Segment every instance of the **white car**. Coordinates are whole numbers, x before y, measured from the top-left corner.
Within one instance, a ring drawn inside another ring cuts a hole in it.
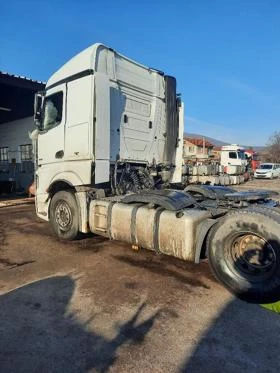
[[[279,178],[280,176],[280,164],[270,163],[262,163],[256,170],[254,174],[254,177],[257,178],[270,178],[268,179]]]

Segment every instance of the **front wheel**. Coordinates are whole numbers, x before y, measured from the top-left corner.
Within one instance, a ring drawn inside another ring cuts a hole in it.
[[[59,191],[52,197],[50,205],[50,222],[53,229],[57,236],[62,239],[67,240],[73,240],[78,237],[79,231],[79,219],[77,203],[74,194],[70,191]]]
[[[272,303],[280,300],[280,218],[279,214],[271,214],[260,211],[256,211],[242,210],[242,211],[231,213],[222,218],[211,230],[208,236],[207,243],[208,257],[211,268],[218,280],[233,293],[240,298],[248,302],[257,303]]]

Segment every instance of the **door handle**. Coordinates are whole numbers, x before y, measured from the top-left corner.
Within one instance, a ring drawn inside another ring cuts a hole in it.
[[[55,158],[59,159],[63,158],[64,154],[64,151],[62,150],[60,150],[55,153]]]

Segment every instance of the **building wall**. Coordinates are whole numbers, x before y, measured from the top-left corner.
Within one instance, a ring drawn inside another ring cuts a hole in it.
[[[197,154],[197,146],[186,140],[185,139],[184,144],[183,151],[184,157],[195,157]]]
[[[203,146],[196,145],[191,142],[187,140],[184,140],[183,155],[186,158],[207,158],[212,155],[212,148],[207,146],[203,149]]]
[[[219,149],[213,149],[212,152],[213,158],[216,160],[220,160],[221,154],[221,150]]]
[[[29,134],[34,128],[34,124],[33,117],[29,117],[11,122],[0,124],[0,148],[8,147],[8,161],[0,161],[0,182],[2,182],[2,190],[5,181],[13,181],[14,183],[13,189],[25,189],[32,183],[34,174],[34,165],[32,160],[21,160],[22,157],[20,145],[32,144]]]

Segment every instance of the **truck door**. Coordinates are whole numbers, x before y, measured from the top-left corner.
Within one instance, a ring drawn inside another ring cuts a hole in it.
[[[67,102],[66,107],[67,119],[65,125],[65,160],[83,160],[90,159],[92,151],[92,110],[93,102],[92,79],[92,75],[88,75],[77,79],[76,79],[67,83]]]
[[[43,129],[38,136],[38,165],[39,167],[46,164],[55,163],[63,161],[64,155],[64,136],[65,116],[66,88],[64,83],[58,87],[48,90],[45,98],[43,112]]]

